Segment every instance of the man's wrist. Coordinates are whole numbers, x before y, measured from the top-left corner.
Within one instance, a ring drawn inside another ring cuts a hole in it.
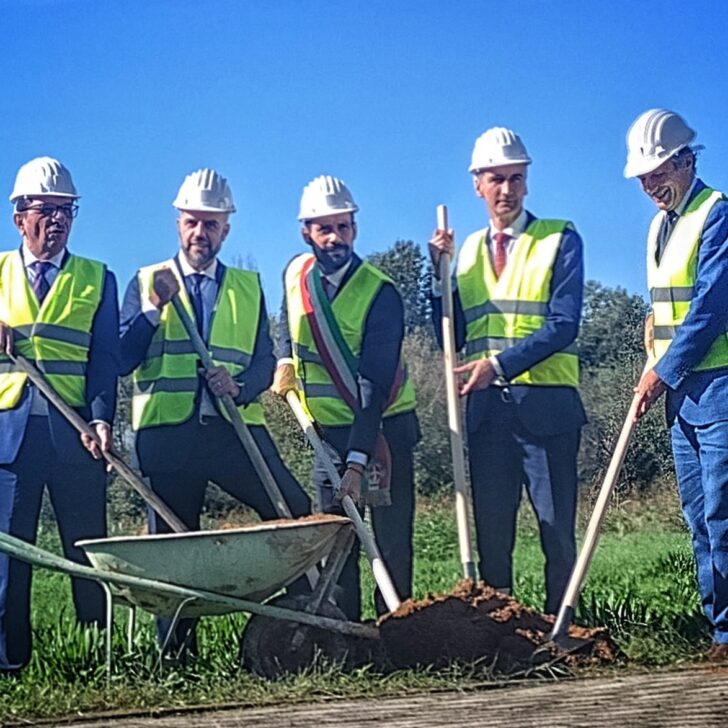
[[[359,463],[353,462],[347,462],[346,469],[351,470],[363,476],[365,469],[363,465]]]

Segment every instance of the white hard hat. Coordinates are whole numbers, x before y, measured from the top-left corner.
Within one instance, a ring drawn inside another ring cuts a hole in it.
[[[68,169],[56,159],[46,156],[34,158],[19,168],[13,190],[9,198],[12,203],[21,198],[47,195],[75,199],[79,197]]]
[[[338,213],[355,212],[359,209],[345,183],[338,178],[326,175],[315,178],[304,187],[301,199],[298,220],[303,221]]]
[[[640,115],[632,124],[627,134],[627,160],[623,175],[628,178],[640,176],[653,171],[675,154],[686,147],[696,150],[703,149],[702,145],[692,145],[697,133],[689,127],[681,116],[674,112],[664,109],[651,109]]]
[[[509,129],[501,127],[493,127],[482,134],[475,142],[469,171],[473,172],[499,166],[515,164],[528,164],[532,162],[521,139],[516,133]]]
[[[236,212],[230,187],[226,179],[216,171],[208,168],[204,168],[188,174],[182,184],[172,205],[180,210],[228,213]]]

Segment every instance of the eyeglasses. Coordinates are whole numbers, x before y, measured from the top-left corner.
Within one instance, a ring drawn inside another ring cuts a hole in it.
[[[58,212],[59,212],[68,219],[73,219],[78,215],[79,207],[77,204],[69,203],[62,205],[58,205],[50,203],[45,203],[41,205],[25,207],[22,211],[23,212],[31,211],[36,212],[43,217],[52,217]]]

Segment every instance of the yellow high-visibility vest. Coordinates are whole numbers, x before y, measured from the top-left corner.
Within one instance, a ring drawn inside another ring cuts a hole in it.
[[[184,422],[193,414],[199,382],[198,371],[199,359],[174,307],[170,304],[162,309],[159,324],[147,351],[145,359],[133,373],[132,426],[134,430],[163,425],[172,425]],[[234,378],[249,366],[254,352],[261,306],[261,289],[258,275],[253,272],[226,267],[211,320],[208,347],[215,365],[225,367]],[[172,270],[180,284],[180,300],[194,321],[194,313],[181,275],[174,260],[146,267],[137,271],[141,300],[149,296],[155,271],[164,266]],[[238,409],[247,424],[261,425],[265,422],[261,404],[257,400]],[[218,406],[222,415],[229,419],[228,415]]]
[[[466,362],[496,355],[542,328],[548,314],[553,267],[561,242],[564,231],[573,227],[569,221],[535,219],[515,241],[506,266],[500,278],[496,277],[486,247],[485,230],[476,231],[467,238],[458,257],[456,273],[458,290],[466,322]],[[544,385],[579,386],[579,364],[575,346],[571,346],[550,356],[514,378],[513,383]]]
[[[28,282],[22,257],[19,251],[0,253],[0,319],[14,329],[16,352],[34,363],[44,374],[55,391],[71,406],[80,407],[85,404],[86,376],[93,321],[100,304],[106,268],[102,263],[73,255],[69,255],[40,306]],[[16,371],[7,356],[0,354],[0,410],[13,409],[20,399],[27,377],[25,373]]]
[[[300,281],[301,269],[313,256],[307,253],[296,257],[289,265],[285,274],[288,319],[296,373],[303,396],[303,404],[315,421],[325,426],[343,426],[353,424],[355,414],[339,393],[319,354],[304,308]],[[364,260],[331,302],[332,311],[344,339],[355,358],[360,355],[365,323],[372,303],[383,284],[392,281],[386,275]],[[416,403],[414,388],[403,365],[405,374],[397,394],[391,405],[384,411],[383,418],[414,410]]]
[[[696,279],[697,264],[702,232],[711,209],[718,202],[727,198],[720,192],[706,187],[695,196],[677,221],[658,265],[655,259],[658,235],[665,213],[659,212],[653,220],[648,235],[647,258],[647,275],[654,318],[654,355],[658,361],[666,352],[679,327],[683,323],[692,301]],[[696,370],[707,370],[728,366],[728,333],[724,332],[717,337]]]

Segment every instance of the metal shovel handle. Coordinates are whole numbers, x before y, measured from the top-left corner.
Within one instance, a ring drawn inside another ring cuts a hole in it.
[[[465,578],[475,579],[476,575],[471,536],[470,495],[466,479],[464,449],[460,409],[456,378],[453,369],[456,364],[452,286],[450,276],[450,254],[443,253],[440,258],[440,277],[442,288],[442,329],[448,414],[455,494],[455,509],[461,562]],[[448,230],[447,209],[445,205],[438,205],[437,210],[437,223],[438,229]]]
[[[355,504],[350,496],[346,495],[341,500],[342,506],[347,516],[352,522],[358,537],[364,549],[372,569],[373,575],[389,611],[392,612],[399,608],[401,602],[374,538],[367,528]],[[335,489],[340,487],[341,479],[337,469],[330,455],[325,448],[322,441],[295,392],[290,389],[286,394],[286,400],[309,442],[325,467]]]
[[[53,388],[47,380],[42,372],[23,356],[14,354],[7,355],[17,368],[26,374],[36,387],[46,398],[79,433],[86,435],[99,444],[98,436],[94,430]],[[106,451],[101,450],[101,454],[125,482],[133,488],[167,523],[173,531],[179,533],[189,531],[179,518],[165,503],[113,449]]]

